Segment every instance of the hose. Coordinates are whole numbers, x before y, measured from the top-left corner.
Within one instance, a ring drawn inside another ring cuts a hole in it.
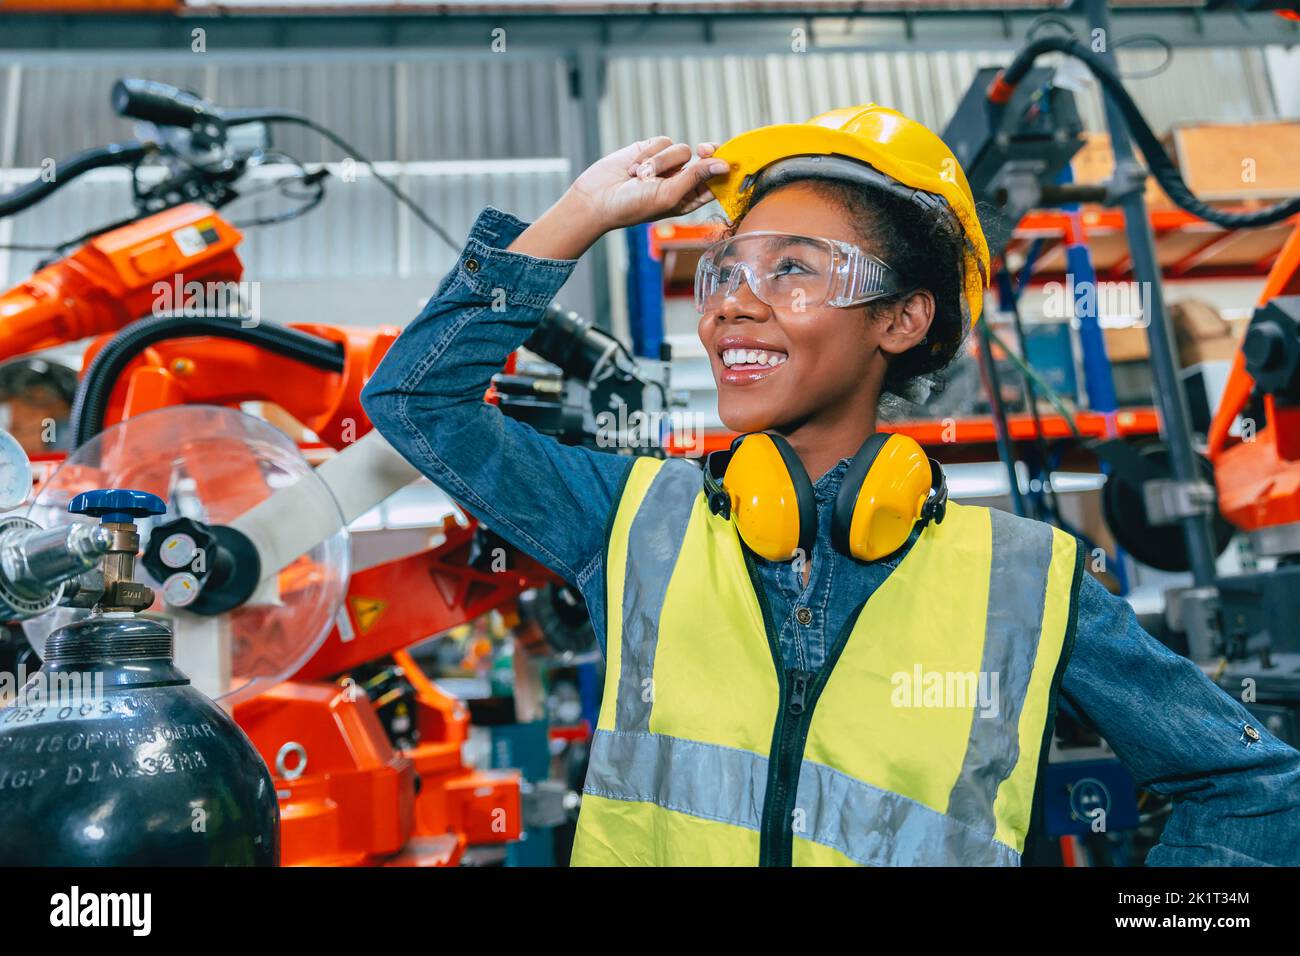
[[[992,342],[1002,350],[1022,374],[1031,381],[1062,417],[1069,428],[1074,438],[1082,442],[1085,438],[1078,426],[1073,414],[1066,406],[1061,398],[1043,378],[993,331],[991,324],[985,322],[984,332]]]
[[[1072,36],[1048,35],[1034,40],[1021,49],[1006,68],[1000,72],[988,91],[988,100],[996,106],[1006,105],[1015,87],[1025,76],[1038,56],[1050,52],[1060,52],[1078,59],[1094,74],[1118,107],[1152,174],[1173,202],[1181,208],[1207,221],[1228,229],[1261,227],[1282,221],[1300,212],[1300,198],[1291,199],[1267,208],[1249,212],[1228,212],[1216,209],[1194,196],[1123,84],[1121,78],[1104,58]]]
[[[462,246],[416,202],[391,179],[379,172],[373,161],[362,154],[360,150],[331,130],[298,113],[275,110],[227,110],[222,114],[229,124],[257,122],[272,124],[277,123],[299,125],[314,132],[340,149],[348,156],[355,157],[396,200],[407,207],[423,224],[432,231],[447,245],[459,255]]]
[[[147,348],[163,340],[196,336],[212,336],[240,341],[330,372],[341,373],[344,367],[343,347],[338,343],[280,325],[267,324],[245,327],[238,318],[212,315],[188,316],[149,316],[125,327],[95,356],[80,383],[70,415],[73,447],[78,449],[102,430],[108,402],[114,387],[127,365]]]

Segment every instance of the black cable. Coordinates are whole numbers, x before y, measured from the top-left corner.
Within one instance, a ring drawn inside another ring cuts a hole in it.
[[[1069,427],[1073,437],[1080,442],[1087,442],[1086,437],[1079,428],[1073,414],[1047,382],[1022,358],[1011,349],[992,329],[991,324],[983,323],[983,334],[988,336],[1001,349],[1024,376],[1033,380],[1041,393],[1053,406]]]
[[[1179,207],[1207,221],[1228,229],[1260,227],[1282,221],[1300,212],[1300,198],[1292,199],[1258,211],[1233,213],[1215,209],[1193,194],[1166,153],[1158,138],[1123,85],[1121,78],[1102,57],[1073,37],[1045,36],[1031,42],[1018,52],[1008,67],[998,75],[994,89],[1013,87],[1021,81],[1040,55],[1050,52],[1065,53],[1083,62],[1097,78],[1118,107],[1152,174],[1170,198]]]
[[[1169,41],[1157,34],[1147,33],[1127,36],[1115,41],[1111,46],[1116,49],[1139,42],[1149,42],[1162,48],[1165,53],[1165,58],[1159,65],[1148,70],[1129,73],[1120,73],[1121,79],[1146,79],[1155,77],[1165,72],[1172,64],[1174,57],[1174,47]]]
[[[1132,73],[1120,73],[1122,79],[1143,79],[1152,78],[1166,71],[1172,64],[1174,56],[1174,47],[1170,42],[1156,34],[1149,33],[1131,35],[1114,41],[1111,47],[1115,49],[1138,42],[1149,42],[1162,47],[1166,54],[1165,60],[1158,66],[1149,70]],[[1061,15],[1049,12],[1041,15],[1032,21],[1026,31],[1025,41],[1032,41],[1044,26],[1054,26],[1067,36],[1078,38],[1074,25]]]
[[[619,339],[603,329],[601,329],[593,324],[591,328],[595,331],[600,333],[613,342],[617,349],[631,365],[633,369],[637,369],[640,364],[632,354],[627,346]],[[668,413],[670,409],[670,401],[664,385],[658,379],[650,379],[649,384],[656,388],[660,394],[664,412]]]
[[[252,199],[272,190],[278,190],[281,196],[299,202],[298,206],[286,212],[239,221],[231,221],[234,226],[243,229],[281,224],[299,218],[318,206],[323,201],[325,193],[324,180],[328,174],[323,168],[314,173],[309,172],[303,163],[290,155],[277,151],[266,151],[249,163],[250,168],[274,165],[281,163],[294,166],[299,175],[281,178],[261,189],[240,192],[237,198],[244,200]],[[287,189],[294,182],[302,182],[313,188],[307,195],[295,195]],[[267,158],[280,161],[268,163]]]
[[[6,218],[30,207],[79,176],[94,169],[130,164],[157,150],[156,143],[136,140],[126,142],[110,144],[85,150],[59,162],[55,168],[55,178],[49,180],[39,177],[0,196],[0,218]]]
[[[103,234],[131,224],[138,221],[144,217],[136,215],[98,226],[72,239],[60,243],[54,250],[61,256],[65,255],[69,249],[80,246]]]
[[[56,252],[61,250],[62,246],[52,246],[17,244],[0,244],[0,251],[39,252]]]
[[[1026,31],[1026,41],[1032,41],[1043,26],[1055,26],[1065,34],[1071,36],[1077,36],[1073,25],[1064,17],[1058,14],[1049,12],[1040,15],[1031,22]]]
[[[276,122],[300,125],[315,132],[363,164],[381,185],[412,212],[419,220],[459,255],[462,247],[410,197],[391,180],[378,171],[373,161],[365,156],[354,146],[330,130],[301,115],[292,113],[260,112],[255,114],[257,121],[272,123]]]
[[[69,418],[73,447],[77,449],[101,431],[110,396],[126,366],[145,349],[163,340],[199,336],[213,336],[241,341],[327,371],[341,373],[344,367],[343,348],[340,344],[285,326],[268,323],[245,327],[241,317],[207,313],[197,316],[162,315],[144,318],[124,327],[98,352],[83,376]]]
[[[1005,407],[1001,394],[1001,385],[992,351],[993,334],[989,322],[980,323],[981,340],[978,355],[978,364],[982,381],[989,398],[991,416],[995,429],[995,436],[999,459],[1008,471],[1009,491],[1014,511],[1020,517],[1026,516],[1024,498],[1020,490],[1018,473],[1015,466],[1017,461],[1014,445],[1011,438]],[[1005,352],[1009,352],[1004,345],[999,344]]]
[[[238,228],[245,229],[275,225],[285,223],[301,217],[317,207],[323,201],[325,193],[323,183],[317,181],[313,192],[307,195],[296,195],[288,191],[283,183],[278,185],[282,197],[300,202],[298,206],[284,213],[247,220],[235,221],[231,223]]]

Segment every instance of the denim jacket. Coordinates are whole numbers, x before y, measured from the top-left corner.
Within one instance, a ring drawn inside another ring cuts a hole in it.
[[[558,443],[482,401],[489,380],[536,326],[544,309],[568,278],[577,261],[540,258],[505,249],[528,224],[490,205],[480,213],[456,265],[444,277],[422,313],[404,330],[360,396],[373,424],[417,469],[514,546],[550,567],[583,594],[604,650],[605,592],[602,558],[606,525],[632,458]],[[1300,753],[1270,734],[1243,706],[1212,683],[1194,663],[1168,649],[1142,630],[1131,607],[1085,573],[1079,601],[1075,646],[1061,681],[1060,709],[1104,737],[1140,786],[1174,798],[1174,810],[1146,862],[1157,865],[1300,865]],[[845,459],[814,483],[820,524],[806,588],[792,563],[759,562],[759,576],[773,613],[786,666],[808,671],[822,668],[828,644],[852,611],[886,579],[902,556],[864,563],[833,550],[829,535],[831,504],[847,464]],[[1254,743],[1243,732],[1248,723],[1260,731]]]

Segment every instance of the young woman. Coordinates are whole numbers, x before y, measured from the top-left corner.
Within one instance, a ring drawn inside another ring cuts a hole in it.
[[[581,864],[1018,864],[1057,707],[1104,736],[1141,786],[1173,797],[1175,805],[1151,864],[1300,864],[1300,758],[1194,666],[1144,633],[1129,606],[1083,572],[1081,546],[1061,531],[997,511],[948,503],[941,473],[909,439],[874,434],[881,394],[905,392],[952,360],[980,307],[988,255],[964,175],[939,137],[897,113],[871,104],[743,134],[718,149],[658,137],[620,149],[587,169],[552,208],[530,225],[490,206],[479,215],[459,260],[377,370],[361,397],[376,427],[421,471],[512,544],[550,566],[584,594],[606,657],[607,677],[572,861]],[[627,457],[557,444],[481,400],[490,378],[528,335],[585,250],[606,231],[689,212],[717,196],[731,221],[729,233],[702,257],[696,285],[700,338],[712,360],[722,422],[744,436],[700,470],[692,461]],[[1106,813],[1080,807],[1103,830]]]

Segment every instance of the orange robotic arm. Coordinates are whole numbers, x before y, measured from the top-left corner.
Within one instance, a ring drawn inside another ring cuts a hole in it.
[[[191,282],[233,282],[239,279],[244,269],[234,249],[243,235],[205,205],[185,204],[104,233],[90,240],[72,255],[46,267],[0,297],[0,361],[118,329],[132,321],[156,312],[160,301],[171,302],[171,290]]]
[[[1257,389],[1257,382],[1248,370],[1245,350],[1237,352],[1225,390],[1208,436],[1209,456],[1214,463],[1220,510],[1232,524],[1249,532],[1300,521],[1300,406],[1278,400],[1278,396],[1266,392],[1261,395],[1265,421],[1249,423],[1243,440],[1232,439],[1228,432]],[[1300,295],[1300,226],[1281,250],[1258,301],[1260,310],[1279,297]],[[1257,311],[1247,338],[1261,319]]]

